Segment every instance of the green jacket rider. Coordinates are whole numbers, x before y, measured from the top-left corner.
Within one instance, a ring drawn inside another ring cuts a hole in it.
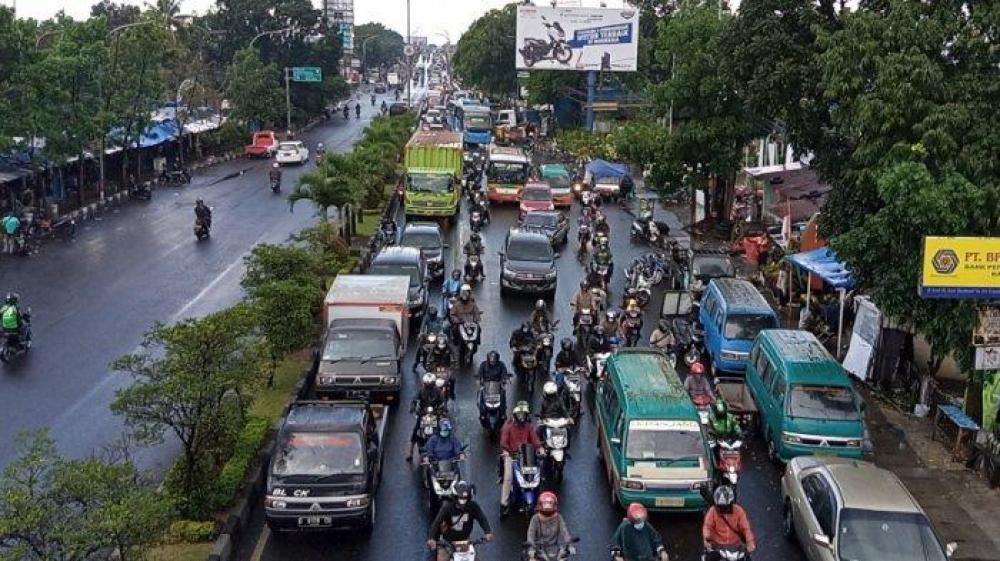
[[[709,422],[709,428],[712,434],[721,439],[738,437],[741,432],[741,428],[737,419],[728,409],[725,401],[717,398],[712,407]]]

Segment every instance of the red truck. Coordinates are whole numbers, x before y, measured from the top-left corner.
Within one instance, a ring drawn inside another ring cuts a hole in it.
[[[275,153],[278,143],[277,138],[274,131],[267,130],[254,133],[251,144],[245,147],[245,155],[257,158],[269,158]]]

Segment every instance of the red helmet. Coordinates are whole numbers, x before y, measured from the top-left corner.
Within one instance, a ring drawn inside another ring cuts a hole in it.
[[[558,511],[558,499],[556,493],[549,491],[547,491],[540,494],[537,505],[538,512],[549,515]]]
[[[690,368],[690,374],[703,374],[705,370],[704,365],[700,361],[694,363]]]
[[[646,520],[648,514],[646,509],[641,503],[631,503],[627,509],[627,516],[630,522],[635,523]]]

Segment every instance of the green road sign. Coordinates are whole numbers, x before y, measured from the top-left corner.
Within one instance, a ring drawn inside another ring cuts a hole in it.
[[[320,67],[294,67],[291,69],[292,73],[292,81],[301,82],[322,82],[322,72]]]

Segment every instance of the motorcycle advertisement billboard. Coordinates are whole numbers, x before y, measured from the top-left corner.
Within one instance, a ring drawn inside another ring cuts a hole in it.
[[[517,14],[516,41],[516,68],[522,70],[538,69],[543,70],[596,71],[631,72],[637,68],[638,11],[630,8],[614,9],[597,8],[549,7],[519,4]]]

